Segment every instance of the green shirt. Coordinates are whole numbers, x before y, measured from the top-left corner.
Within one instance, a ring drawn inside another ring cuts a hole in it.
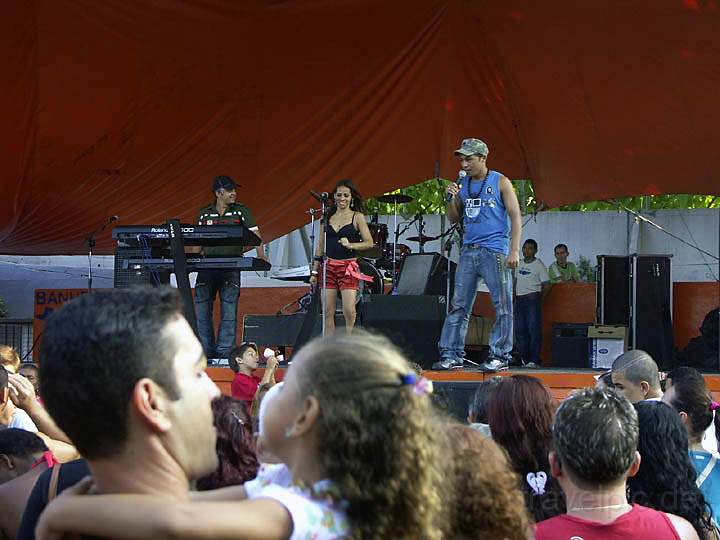
[[[577,268],[575,264],[571,262],[567,262],[566,268],[562,268],[556,261],[550,267],[548,271],[550,278],[552,284],[571,281],[580,281],[580,276]]]
[[[250,209],[242,203],[232,203],[223,214],[220,214],[216,207],[216,203],[213,203],[199,210],[197,222],[201,225],[243,225],[249,229],[253,230],[257,230],[257,225],[254,217]],[[246,249],[243,245],[234,246],[230,245],[228,246],[213,246],[205,248],[205,253],[206,257],[241,257]]]

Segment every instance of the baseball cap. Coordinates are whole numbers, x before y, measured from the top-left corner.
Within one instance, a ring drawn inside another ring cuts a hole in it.
[[[487,156],[489,154],[489,150],[487,144],[481,140],[476,138],[469,138],[463,140],[459,149],[455,150],[454,155],[461,154],[466,156],[478,154],[483,156]]]
[[[213,186],[213,192],[217,191],[221,189],[230,190],[236,189],[238,186],[232,178],[228,176],[217,176],[214,181]]]

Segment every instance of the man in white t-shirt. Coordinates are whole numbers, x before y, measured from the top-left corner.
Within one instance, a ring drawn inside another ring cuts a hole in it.
[[[523,364],[529,367],[536,367],[541,364],[540,355],[542,343],[542,300],[547,294],[551,286],[550,280],[547,269],[543,262],[535,257],[538,248],[535,239],[527,239],[522,247],[523,255],[516,272],[514,312],[515,316],[515,332],[517,349],[522,358]]]

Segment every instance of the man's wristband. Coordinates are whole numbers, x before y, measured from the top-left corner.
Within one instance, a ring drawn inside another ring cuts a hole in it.
[[[320,273],[316,270],[312,270],[310,274],[313,276],[316,276]]]

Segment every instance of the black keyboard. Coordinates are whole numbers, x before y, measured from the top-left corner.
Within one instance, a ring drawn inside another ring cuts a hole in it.
[[[186,258],[187,272],[203,270],[228,270],[251,271],[267,271],[271,269],[271,265],[264,260],[251,257],[237,257],[223,258],[219,257],[213,258]],[[150,258],[146,259],[127,259],[123,260],[123,269],[128,270],[146,268],[153,270],[174,270],[175,267],[173,258]]]
[[[229,245],[254,246],[260,243],[259,237],[242,225],[203,225],[181,224],[183,244],[187,246],[206,246]],[[112,232],[112,237],[124,246],[137,246],[142,245],[143,241],[150,247],[169,246],[170,237],[167,225],[161,224],[159,225],[131,225],[115,227]]]

